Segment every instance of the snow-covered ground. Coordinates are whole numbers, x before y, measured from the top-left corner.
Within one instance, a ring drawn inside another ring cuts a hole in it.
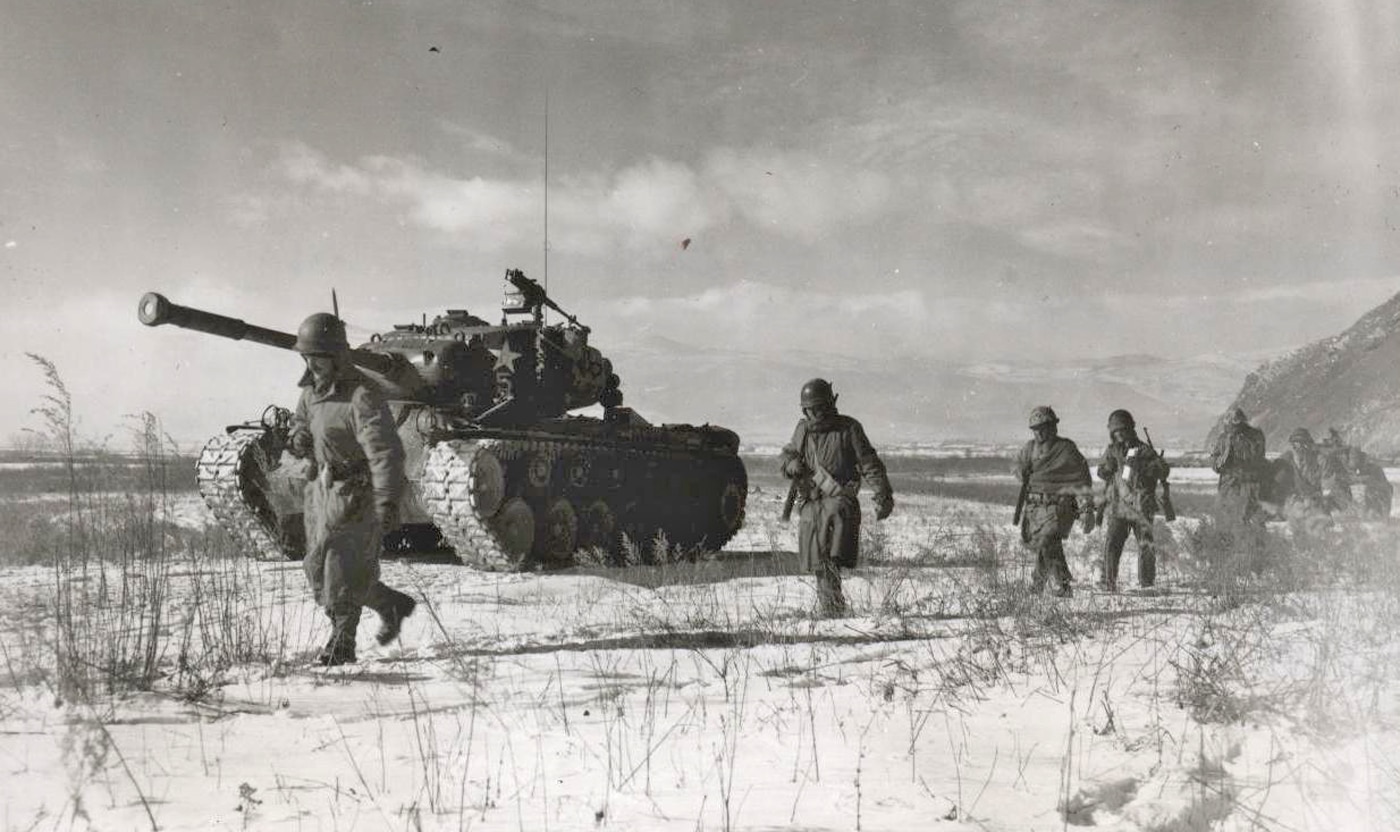
[[[1120,830],[1388,830],[1400,828],[1400,655],[1388,626],[1400,621],[1395,594],[1362,588],[1258,599],[1209,591],[1190,579],[1189,519],[1166,528],[1160,593],[1109,595],[1088,590],[1103,532],[1072,537],[1069,556],[1080,589],[1072,599],[1032,598],[1017,590],[1029,572],[1003,508],[912,495],[867,544],[873,560],[847,576],[851,618],[815,620],[811,580],[792,569],[793,528],[777,523],[777,498],[762,493],[750,503],[748,526],[718,558],[703,563],[567,574],[483,574],[426,557],[387,561],[383,579],[422,599],[397,645],[376,647],[372,613],[361,623],[359,664],[327,671],[307,666],[328,627],[306,597],[298,564],[237,563],[247,615],[284,660],[244,664],[198,696],[177,697],[166,686],[91,706],[57,701],[50,681],[27,671],[45,647],[44,600],[55,592],[52,568],[15,568],[0,574],[0,641],[10,681],[0,690],[0,762],[4,773],[0,829],[202,829],[1031,830],[1089,826]],[[191,562],[173,568],[168,585],[178,617],[201,613],[191,590],[214,565]],[[178,505],[181,523],[201,522],[197,503]],[[1137,575],[1130,542],[1123,583]]]

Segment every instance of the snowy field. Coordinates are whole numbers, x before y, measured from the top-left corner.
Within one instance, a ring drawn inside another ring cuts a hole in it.
[[[1091,590],[1102,531],[1069,540],[1077,591],[1072,599],[1030,597],[1021,589],[1029,572],[1005,506],[905,495],[888,523],[868,523],[867,560],[845,582],[854,615],[839,621],[814,620],[812,581],[793,572],[793,528],[778,523],[778,495],[752,494],[747,526],[723,553],[697,563],[551,574],[481,574],[432,556],[386,561],[383,578],[422,601],[397,645],[375,647],[373,613],[361,622],[359,664],[327,671],[308,666],[329,628],[307,598],[298,564],[177,557],[162,576],[167,616],[153,627],[172,636],[154,659],[162,670],[152,690],[66,702],[50,669],[62,587],[91,586],[111,576],[63,574],[50,567],[15,567],[0,573],[0,637],[7,683],[0,687],[0,764],[5,774],[1,829],[546,830],[1066,830],[1390,830],[1400,828],[1400,600],[1392,577],[1317,590],[1278,591],[1261,582],[1210,584],[1189,517],[1159,529],[1164,539],[1159,593],[1109,595]],[[267,655],[210,671],[200,661],[233,626]],[[1368,526],[1329,537],[1335,545],[1396,548],[1385,526]],[[183,528],[205,521],[197,500],[183,496],[164,511]],[[1129,544],[1122,583],[1136,581],[1135,549]]]

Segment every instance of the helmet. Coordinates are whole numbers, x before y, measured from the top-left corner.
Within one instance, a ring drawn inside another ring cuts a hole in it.
[[[1036,406],[1030,413],[1028,422],[1031,429],[1038,427],[1045,424],[1053,424],[1058,423],[1059,419],[1053,410],[1050,406]]]
[[[1109,414],[1107,426],[1110,433],[1120,430],[1135,428],[1135,421],[1131,413],[1124,409],[1118,409],[1113,411]]]
[[[1248,420],[1247,416],[1241,407],[1235,407],[1229,415],[1228,418],[1229,423],[1233,425],[1239,425],[1246,424]]]
[[[805,383],[801,389],[800,398],[800,403],[803,408],[812,407],[818,405],[831,405],[835,403],[835,395],[829,382],[820,378],[814,378]]]
[[[299,327],[294,348],[298,352],[304,354],[327,354],[348,351],[349,347],[344,324],[339,318],[329,313],[316,313],[307,317]]]
[[[1305,428],[1300,427],[1294,430],[1289,436],[1288,440],[1290,444],[1295,443],[1302,443],[1308,445],[1314,444],[1313,438],[1310,432]]]

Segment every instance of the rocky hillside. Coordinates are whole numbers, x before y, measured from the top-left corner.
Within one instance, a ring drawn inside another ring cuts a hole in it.
[[[1235,401],[1266,434],[1270,452],[1284,448],[1289,433],[1297,427],[1306,427],[1319,439],[1336,426],[1350,444],[1357,445],[1371,453],[1391,457],[1400,452],[1400,293],[1371,311],[1341,334],[1318,341],[1263,365],[1248,376]],[[1218,429],[1218,425],[1211,429],[1208,446]]]

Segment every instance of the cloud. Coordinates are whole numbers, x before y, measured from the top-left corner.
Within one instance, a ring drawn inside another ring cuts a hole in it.
[[[805,240],[815,239],[848,222],[867,222],[875,218],[888,204],[892,191],[888,177],[882,173],[820,158],[806,153],[754,153],[723,149],[712,153],[706,164],[707,179],[723,194],[736,211],[760,227],[783,235]]]
[[[735,217],[742,217],[761,232],[809,242],[838,230],[847,223],[870,223],[889,205],[892,187],[886,175],[800,152],[721,150],[713,151],[699,166],[653,157],[615,171],[565,175],[549,183],[549,241],[553,250],[589,255],[670,251],[676,239],[695,236]],[[456,177],[435,171],[414,160],[380,156],[364,157],[353,164],[339,163],[300,143],[284,150],[278,167],[287,180],[329,197],[375,199],[401,210],[418,226],[442,233],[458,244],[488,251],[522,243],[542,235],[543,183],[535,178]],[[240,219],[256,215],[274,200],[245,200],[236,207]]]
[[[1221,351],[1253,351],[1296,345],[1338,332],[1400,288],[1400,279],[1351,281],[1343,293],[1324,282],[1303,287],[1259,287],[1233,293],[1156,295],[1135,292],[1129,287],[1088,297],[1013,294],[994,297],[944,295],[902,285],[894,278],[867,278],[854,283],[863,289],[843,292],[816,292],[748,280],[675,298],[633,298],[589,316],[601,343],[626,339],[620,333],[661,336],[700,348],[714,341],[719,332],[728,344],[756,352],[794,350],[867,357],[877,362],[890,355],[915,354],[953,360],[1007,359],[1034,356],[1047,360],[1074,359],[1137,352],[1173,357]]]

